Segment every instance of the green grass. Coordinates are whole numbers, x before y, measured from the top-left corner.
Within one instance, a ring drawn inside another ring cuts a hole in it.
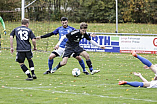
[[[44,104],[42,103],[59,104],[114,104],[150,104],[148,103],[157,104],[156,96],[157,94],[156,89],[139,88],[131,87],[127,85],[123,86],[118,85],[118,81],[122,80],[133,81],[142,81],[131,73],[135,71],[140,72],[146,79],[150,80],[154,77],[154,73],[149,70],[143,69],[143,65],[140,61],[133,57],[129,54],[111,53],[99,52],[88,52],[93,63],[93,67],[96,69],[100,69],[102,71],[100,73],[93,75],[84,75],[83,73],[78,77],[73,77],[71,73],[72,69],[77,67],[82,70],[76,59],[72,58],[69,59],[67,65],[59,69],[56,73],[47,75],[42,75],[48,68],[47,63],[48,57],[52,50],[58,39],[58,36],[53,36],[49,38],[37,41],[37,48],[40,50],[46,50],[46,45],[48,40],[48,45],[47,52],[33,51],[34,55],[33,59],[35,66],[35,72],[38,78],[38,79],[31,81],[24,81],[27,77],[22,71],[18,63],[15,62],[16,52],[11,55],[9,50],[3,49],[1,50],[0,57],[0,103],[5,104],[22,104],[37,103]],[[157,33],[157,25],[147,24],[119,24],[119,32],[124,33],[150,33],[154,34]],[[34,32],[36,36],[42,35],[48,32],[52,31],[60,25],[59,21],[50,24],[48,23],[43,23],[39,22],[30,24],[30,27]],[[89,31],[100,32],[110,32],[114,33],[115,29],[115,24],[93,24],[89,23]],[[15,23],[8,22],[6,25],[8,35],[2,35],[2,47],[9,47],[9,34],[12,29],[20,25],[19,23]],[[148,59],[154,64],[156,63],[157,55],[139,54]],[[62,60],[60,57],[56,57],[54,62],[54,66],[58,64],[58,62]],[[68,24],[77,28],[80,26],[76,23]],[[16,47],[16,43],[14,39],[14,48]],[[26,67],[28,65],[27,60],[25,60]]]
[[[133,57],[129,54],[109,53],[93,52],[89,52],[91,59],[93,63],[93,67],[102,71],[98,74],[85,76],[82,72],[79,77],[73,77],[71,73],[72,69],[77,67],[82,70],[78,63],[76,59],[72,58],[69,59],[67,65],[59,69],[56,73],[47,75],[42,74],[48,69],[47,62],[47,58],[51,52],[33,52],[34,56],[33,60],[35,65],[35,72],[38,78],[33,81],[24,81],[27,77],[22,71],[19,65],[14,61],[16,54],[11,55],[9,50],[3,50],[0,54],[0,64],[1,62],[0,70],[0,87],[1,85],[0,92],[1,92],[0,97],[0,103],[7,103],[5,104],[12,103],[20,104],[37,103],[44,103],[67,104],[79,104],[77,103],[86,104],[133,104],[131,103],[137,104],[141,104],[156,103],[157,101],[155,97],[157,93],[156,89],[138,88],[131,87],[127,85],[123,86],[118,85],[118,81],[122,80],[133,81],[141,81],[139,78],[131,74],[131,73],[135,71],[137,72],[141,72],[146,79],[151,80],[154,76],[153,72],[149,70],[143,69],[143,65],[140,61]],[[156,60],[156,55],[148,55],[142,54],[142,56],[148,59],[154,64]],[[57,63],[62,59],[58,57],[55,61],[54,65],[59,64]],[[25,62],[28,67],[27,60]]]
[[[136,24],[129,23],[125,24],[119,24],[118,29],[119,33],[144,33],[153,34],[157,34],[157,25],[155,24]],[[35,35],[35,36],[39,36],[44,35],[47,33],[54,31],[57,27],[61,26],[61,23],[59,22],[30,22],[29,28],[31,28]],[[115,24],[103,23],[89,23],[88,30],[88,32],[98,32],[111,33],[115,33],[116,27],[116,25]],[[58,35],[54,35],[54,36],[37,41],[37,46],[38,50],[52,51],[55,44],[57,43],[58,39]],[[7,31],[7,35],[2,35],[2,40],[1,38],[2,44],[2,48],[8,48],[10,47],[9,43],[10,45],[9,39],[9,35],[14,28],[21,25],[19,22],[5,22]],[[79,27],[79,23],[70,23],[70,21],[69,20],[69,25],[75,27],[77,30]],[[14,46],[16,46],[16,42],[14,42]]]

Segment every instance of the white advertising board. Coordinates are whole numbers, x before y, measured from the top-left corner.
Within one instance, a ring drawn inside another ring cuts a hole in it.
[[[94,46],[88,41],[86,39],[82,39],[80,42],[80,46],[82,46],[86,51],[103,52],[111,52],[126,53],[130,53],[132,49],[133,50],[134,50],[138,53],[156,54],[157,54],[157,38],[152,36],[153,37],[147,36],[108,36],[102,35],[98,35],[95,37],[90,38],[99,44],[99,45],[103,45],[106,46],[106,49],[104,50]]]
[[[130,53],[131,50],[136,50],[137,53],[141,53],[156,54],[157,52],[157,38],[153,37],[141,36],[121,36],[119,37],[120,53]]]

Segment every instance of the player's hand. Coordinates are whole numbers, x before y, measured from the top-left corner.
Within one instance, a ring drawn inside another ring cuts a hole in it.
[[[5,36],[6,34],[6,29],[3,30],[4,34]]]
[[[54,48],[56,51],[59,47],[59,45],[56,45]]]
[[[13,48],[10,49],[11,53],[11,55],[14,51],[14,49]]]
[[[100,46],[101,49],[105,49],[105,46]]]
[[[148,69],[150,68],[146,65],[144,65],[143,67],[144,69]]]
[[[42,38],[39,36],[36,37],[37,41],[38,40]]]
[[[138,76],[142,76],[141,73],[139,73],[133,72],[134,75],[140,77]]]
[[[95,37],[97,36],[93,33],[91,33],[90,35],[91,37]]]

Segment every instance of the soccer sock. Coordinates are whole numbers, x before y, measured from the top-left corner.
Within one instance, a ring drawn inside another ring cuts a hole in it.
[[[31,78],[31,76],[29,70],[25,65],[26,64],[22,64],[21,67],[24,73],[30,78]]]
[[[52,70],[53,60],[52,58],[52,60],[48,59],[48,65],[50,72]]]
[[[30,69],[32,74],[36,74],[34,72],[34,64],[32,60],[28,60],[29,66]]]
[[[125,84],[127,84],[134,87],[140,87],[138,86],[143,87],[143,83],[141,82],[128,82]]]
[[[137,57],[141,62],[149,67],[153,64],[148,60],[138,55],[137,56]]]
[[[89,68],[89,69],[91,73],[93,69],[91,60],[89,59],[87,60],[86,61],[87,65]]]
[[[56,69],[58,69],[64,65],[60,65],[60,61],[59,63],[56,67]]]
[[[79,63],[81,66],[83,70],[83,71],[87,71],[85,69],[85,65],[83,59],[80,61],[79,62]]]

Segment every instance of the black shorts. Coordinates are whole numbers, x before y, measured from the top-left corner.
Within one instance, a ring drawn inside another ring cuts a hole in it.
[[[63,59],[65,57],[69,57],[69,59],[72,54],[73,54],[73,57],[79,56],[81,52],[85,51],[82,47],[78,46],[76,47],[72,47],[66,46],[65,49],[65,51],[63,55]]]
[[[16,57],[16,61],[20,63],[24,63],[25,59],[25,58],[30,59],[33,57],[33,53],[30,51],[28,52],[17,52]]]

